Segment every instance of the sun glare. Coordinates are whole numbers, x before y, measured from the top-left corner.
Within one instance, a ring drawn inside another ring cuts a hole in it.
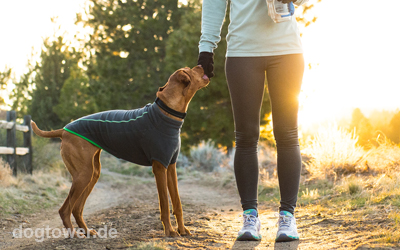
[[[336,120],[349,117],[354,108],[360,108],[366,115],[373,110],[395,110],[400,108],[400,99],[398,95],[400,91],[400,81],[397,75],[400,53],[400,37],[395,30],[394,26],[398,21],[396,15],[388,15],[383,6],[375,4],[372,0],[368,0],[361,5],[351,1],[339,0],[334,3],[325,0],[315,5],[313,12],[318,16],[317,22],[304,29],[303,42],[306,62],[310,64],[306,68],[303,83],[302,92],[299,97],[300,104],[299,119],[300,126],[305,127],[328,120]],[[384,5],[389,5],[396,9],[400,8],[400,2],[396,0],[387,0]]]

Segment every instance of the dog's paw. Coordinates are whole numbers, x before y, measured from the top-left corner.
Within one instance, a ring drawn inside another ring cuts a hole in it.
[[[86,235],[85,234],[80,232],[74,231],[73,236],[73,238],[77,238],[81,239],[86,238]]]
[[[166,232],[165,230],[165,235],[168,237],[178,237],[179,235],[176,231],[172,230],[167,230]]]
[[[80,232],[78,238],[86,238],[86,235],[81,233]]]
[[[180,231],[178,227],[178,233],[182,236],[191,236],[191,234],[189,230],[185,227],[184,228],[184,232],[181,232],[181,229]]]
[[[97,231],[93,229],[92,228],[89,232],[90,236],[98,235]]]

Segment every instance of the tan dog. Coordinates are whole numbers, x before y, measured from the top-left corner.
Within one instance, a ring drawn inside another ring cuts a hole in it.
[[[49,138],[58,137],[62,139],[61,148],[61,154],[66,167],[72,176],[72,185],[69,194],[61,208],[59,209],[59,213],[65,227],[68,229],[72,236],[85,236],[75,231],[71,221],[71,213],[72,213],[79,228],[83,229],[86,235],[95,235],[98,233],[94,230],[89,230],[84,221],[82,215],[85,203],[94,186],[99,179],[101,167],[100,160],[101,147],[83,136],[66,131],[66,129],[60,129],[53,131],[42,131],[32,121],[32,128],[35,133],[40,136]],[[190,235],[190,231],[184,227],[182,207],[178,191],[176,168],[176,162],[166,165],[153,158],[158,158],[156,156],[152,158],[151,163],[157,186],[161,216],[161,220],[163,224],[165,235],[174,237],[179,235]],[[192,69],[188,68],[179,69],[171,75],[165,86],[159,89],[157,96],[163,103],[171,109],[182,113],[186,113],[189,104],[196,91],[208,85],[209,81],[200,65]],[[182,121],[174,112],[168,112],[154,104],[154,110],[161,113],[163,119],[169,119],[172,123]],[[176,217],[178,228],[178,234],[171,225],[168,198],[168,190],[173,206],[173,213]],[[139,123],[140,119],[130,119],[134,122],[129,123],[129,126],[135,126]],[[85,119],[84,118],[76,120],[82,120],[90,125],[95,120]],[[150,116],[146,112],[143,116]],[[112,111],[106,114],[113,114]],[[131,153],[135,155],[136,151]],[[118,151],[114,155],[118,155]]]

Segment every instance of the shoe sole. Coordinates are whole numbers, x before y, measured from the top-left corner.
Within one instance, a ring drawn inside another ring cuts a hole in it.
[[[274,241],[279,242],[286,242],[299,240],[299,238],[298,237],[290,236],[289,236],[285,234],[282,234]]]
[[[237,237],[237,241],[259,241],[261,240],[261,236],[260,238],[255,237],[249,232],[245,232],[245,233]]]

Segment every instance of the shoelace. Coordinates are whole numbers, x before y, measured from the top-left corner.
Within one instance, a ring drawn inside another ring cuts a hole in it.
[[[281,215],[278,213],[276,213],[275,216],[280,218],[279,219],[278,222],[275,224],[279,225],[279,228],[285,227],[289,228],[291,223],[291,217],[285,215]]]
[[[257,221],[257,217],[253,215],[251,215],[243,214],[244,228],[251,227],[255,226]]]

